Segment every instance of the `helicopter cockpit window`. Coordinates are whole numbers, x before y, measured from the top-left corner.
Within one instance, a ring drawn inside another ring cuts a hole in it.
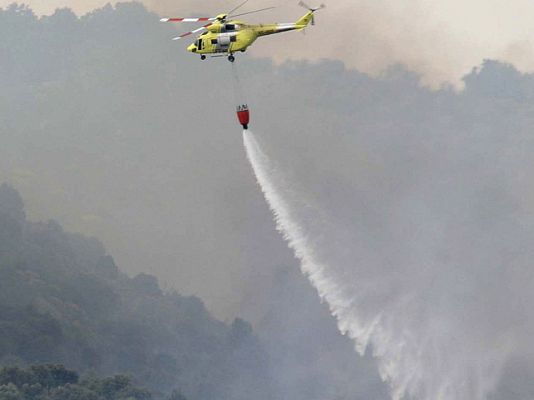
[[[225,25],[225,29],[227,32],[231,31],[235,31],[236,29],[236,25],[232,24],[227,24]]]

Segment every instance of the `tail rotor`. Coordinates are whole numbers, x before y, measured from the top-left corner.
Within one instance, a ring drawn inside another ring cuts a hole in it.
[[[301,0],[298,4],[302,7],[313,13],[314,13],[319,10],[323,9],[326,7],[325,4],[321,4],[319,7],[313,8],[306,4],[305,2]],[[315,25],[315,19],[314,15],[312,15],[311,24],[314,25]]]

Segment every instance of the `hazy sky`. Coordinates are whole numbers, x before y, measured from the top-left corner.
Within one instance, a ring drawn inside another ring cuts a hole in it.
[[[534,2],[527,0],[453,0],[449,1],[397,0],[335,0],[326,3],[328,7],[317,16],[318,26],[309,30],[305,45],[301,35],[287,35],[283,38],[272,38],[254,47],[252,53],[258,55],[269,55],[278,60],[289,58],[319,59],[326,58],[343,60],[348,67],[354,67],[362,71],[377,74],[393,63],[401,63],[422,74],[423,81],[434,86],[447,81],[460,85],[460,78],[474,66],[480,64],[484,58],[498,59],[512,62],[526,72],[534,67],[534,28],[531,17],[534,13]],[[143,0],[144,4],[159,14],[190,15],[199,12],[210,15],[230,9],[238,2],[226,0],[195,1]],[[259,16],[250,17],[251,21],[294,21],[302,12],[296,1],[282,0],[253,0],[242,10],[249,10],[274,5],[279,8]],[[57,7],[71,7],[79,13],[84,13],[109,2],[102,0],[26,0],[38,13],[51,13]],[[0,7],[9,4],[12,0],[0,0]],[[311,52],[309,42],[314,44]]]

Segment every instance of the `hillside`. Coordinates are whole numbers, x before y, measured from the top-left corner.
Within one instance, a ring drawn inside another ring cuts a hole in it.
[[[246,399],[253,393],[256,400],[270,397],[268,359],[248,323],[238,318],[228,325],[213,318],[199,299],[161,290],[155,277],[143,274],[130,278],[119,270],[98,240],[66,232],[55,222],[27,222],[21,197],[13,188],[5,184],[0,187],[0,364],[60,363],[83,373],[91,372],[98,375],[129,374],[139,383],[153,390],[168,393],[178,387],[189,399]]]

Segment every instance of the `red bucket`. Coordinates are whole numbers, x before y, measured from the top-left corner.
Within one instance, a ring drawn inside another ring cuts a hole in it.
[[[248,107],[246,104],[237,107],[237,115],[239,122],[243,127],[246,131],[248,128],[249,121],[250,119],[250,115]]]

